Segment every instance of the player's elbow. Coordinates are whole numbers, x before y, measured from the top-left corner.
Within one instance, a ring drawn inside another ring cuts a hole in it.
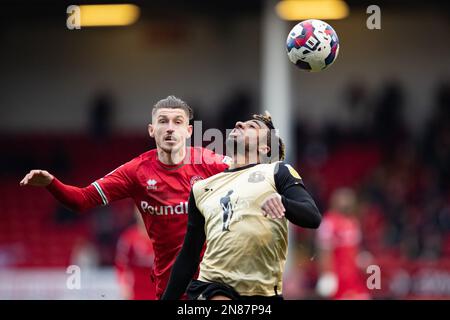
[[[315,204],[311,204],[311,208],[312,224],[311,228],[316,229],[320,226],[322,220],[322,216],[319,210]]]
[[[312,229],[316,229],[320,226],[322,219],[322,217],[318,209],[317,209],[312,219],[311,226]]]

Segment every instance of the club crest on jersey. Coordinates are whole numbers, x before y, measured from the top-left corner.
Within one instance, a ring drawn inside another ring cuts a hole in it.
[[[300,175],[298,173],[291,165],[287,164],[284,165],[288,168],[288,169],[290,173],[294,178],[298,179],[302,179]]]
[[[149,179],[148,181],[147,179],[147,190],[157,190],[157,181],[153,179]]]
[[[256,171],[256,172],[251,173],[248,179],[248,182],[252,183],[256,183],[261,182],[265,180],[265,177],[264,172],[260,171]]]
[[[204,177],[198,176],[192,176],[190,180],[190,183],[191,187],[197,182],[204,179],[202,178]]]

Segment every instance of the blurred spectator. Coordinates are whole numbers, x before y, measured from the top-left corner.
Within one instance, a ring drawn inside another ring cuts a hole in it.
[[[19,264],[24,260],[26,253],[22,244],[18,243],[12,243],[14,244],[0,245],[0,269],[2,268],[6,268],[13,267]]]
[[[359,140],[366,137],[369,121],[368,94],[366,83],[361,79],[354,79],[344,90],[344,96],[346,112],[342,112],[341,118],[343,117],[341,126],[344,131],[354,133],[356,137]]]
[[[383,145],[383,146],[388,148],[392,146],[392,142],[399,141],[405,134],[406,130],[404,122],[403,108],[404,98],[402,89],[400,84],[394,81],[392,81],[387,83],[383,89],[380,99],[375,108],[373,128],[373,132],[378,139]]]
[[[114,100],[112,96],[108,91],[104,91],[97,94],[94,98],[90,116],[90,132],[94,138],[98,140],[102,140],[108,138],[112,132],[112,124],[114,109]]]
[[[80,267],[81,269],[85,268],[86,269],[97,268],[99,265],[99,255],[96,248],[94,244],[87,239],[80,236],[76,241],[74,246],[72,250],[71,259],[71,264]]]
[[[91,232],[93,233],[96,246],[98,250],[100,257],[100,266],[109,266],[114,264],[115,249],[114,245],[119,237],[121,230],[123,230],[123,226],[119,224],[118,220],[114,218],[113,220],[111,217],[112,213],[111,208],[105,206],[103,207],[93,209],[94,214],[90,220],[91,224]]]
[[[152,244],[146,233],[145,226],[139,213],[136,213],[136,223],[131,226],[123,232],[118,241],[115,261],[118,279],[124,299],[141,300],[156,300],[156,287],[153,278],[153,270],[154,254]]]
[[[450,121],[450,83],[443,83],[437,88],[435,101],[434,112],[430,120],[426,125],[424,137],[422,144],[422,155],[426,163],[430,168],[432,170],[436,172],[436,177],[439,182],[439,187],[445,190],[449,190],[450,184],[450,166],[448,165],[450,162],[450,129],[448,125]]]
[[[330,210],[326,213],[318,230],[317,237],[317,241],[320,275],[317,284],[317,291],[320,296],[335,299],[367,299],[369,296],[357,259],[360,252],[360,246],[362,235],[359,223],[355,216],[356,212],[356,196],[353,190],[343,188],[335,191],[332,196]]]

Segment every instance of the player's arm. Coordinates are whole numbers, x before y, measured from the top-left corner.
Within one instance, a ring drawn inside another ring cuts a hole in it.
[[[285,163],[281,162],[277,165],[276,171],[274,176],[275,180],[276,188],[278,192],[268,197],[264,202],[262,208],[264,213],[274,218],[281,218],[284,216],[293,224],[306,228],[318,228],[321,222],[321,215],[314,201],[306,189],[300,177],[292,167],[288,167]]]
[[[182,296],[198,268],[200,260],[200,256],[205,240],[205,236],[204,227],[205,221],[203,216],[198,209],[196,205],[194,196],[191,190],[191,192],[188,204],[188,225],[187,230],[182,248],[176,259],[172,269],[167,288],[162,296],[161,300],[177,300]]]
[[[20,182],[20,186],[29,186],[44,187],[60,202],[65,206],[70,209],[77,212],[81,212],[100,205],[105,205],[112,201],[122,199],[128,197],[133,185],[132,178],[130,178],[130,169],[132,166],[132,160],[126,164],[120,167],[104,177],[94,182],[90,185],[82,188],[70,185],[64,184],[51,174],[44,170],[31,170]]]
[[[92,185],[82,188],[64,184],[46,170],[31,170],[20,182],[20,186],[27,186],[44,187],[60,202],[65,206],[74,211],[83,211],[102,204],[102,200],[100,195]]]

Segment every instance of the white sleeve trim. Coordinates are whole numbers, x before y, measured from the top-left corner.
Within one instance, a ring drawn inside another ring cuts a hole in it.
[[[109,203],[107,198],[100,186],[97,182],[93,182],[92,184],[96,189],[100,195],[103,202],[103,205],[107,205]]]

